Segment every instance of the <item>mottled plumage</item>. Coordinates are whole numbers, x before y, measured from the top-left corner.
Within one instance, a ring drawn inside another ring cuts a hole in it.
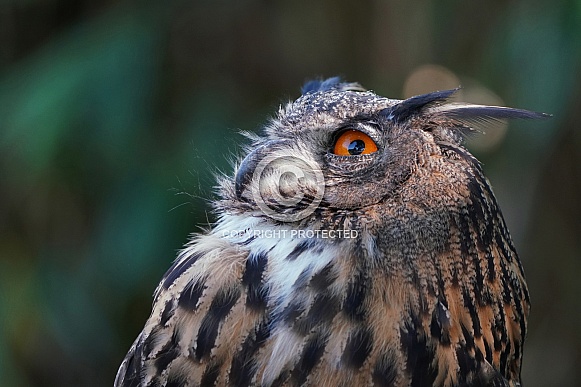
[[[539,118],[543,115],[517,109],[446,103],[453,91],[435,92],[402,101],[380,97],[356,84],[333,79],[307,83],[300,98],[284,106],[267,126],[263,136],[254,138],[233,178],[220,181],[220,199],[215,206],[220,218],[211,230],[194,238],[167,272],[156,291],[152,314],[119,369],[115,386],[300,386],[518,386],[530,302],[523,270],[491,188],[477,160],[461,145],[462,133],[472,122],[500,118]],[[369,143],[357,140],[348,143],[350,155],[340,156],[332,150],[341,134],[349,130],[376,145],[378,151],[357,153]],[[277,168],[288,168],[293,174],[276,174]]]

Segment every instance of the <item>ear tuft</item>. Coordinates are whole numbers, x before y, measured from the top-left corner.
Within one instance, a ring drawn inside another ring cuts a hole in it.
[[[427,108],[444,102],[459,90],[459,88],[454,89],[434,92],[416,96],[406,99],[391,107],[384,110],[380,114],[388,119],[399,123],[404,121],[415,115],[419,115],[424,112]]]
[[[526,110],[499,106],[491,106],[471,104],[452,103],[452,104],[445,105],[433,110],[439,112],[448,117],[459,119],[475,117],[481,117],[491,119],[546,119],[552,117],[550,114],[542,113]]]
[[[430,110],[430,114],[438,115],[458,121],[469,126],[475,126],[492,121],[496,121],[504,119],[547,119],[553,116],[549,114],[520,109],[497,106],[491,106],[471,104],[461,103],[452,103],[450,104],[442,105]]]

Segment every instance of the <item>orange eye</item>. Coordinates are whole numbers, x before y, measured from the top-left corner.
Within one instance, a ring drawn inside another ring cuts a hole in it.
[[[373,140],[369,136],[362,132],[355,130],[348,130],[343,132],[336,141],[334,146],[333,153],[340,156],[346,156],[366,154],[370,154],[377,151],[377,146]]]

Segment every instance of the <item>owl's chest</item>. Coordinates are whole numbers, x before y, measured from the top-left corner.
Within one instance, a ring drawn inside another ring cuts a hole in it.
[[[425,321],[413,311],[419,292],[415,289],[406,287],[397,276],[391,277],[374,273],[373,262],[353,253],[353,246],[344,241],[335,243],[314,240],[290,241],[280,240],[268,247],[263,240],[261,248],[267,247],[268,262],[262,278],[262,285],[267,301],[265,316],[269,329],[268,335],[259,351],[255,379],[266,385],[301,385],[305,383],[324,385],[408,385],[410,368],[435,379],[437,371],[434,367],[436,356],[455,358],[453,353],[436,353],[435,345],[429,337],[430,320]],[[455,375],[457,363],[446,364],[444,360],[440,368]],[[444,310],[441,318],[447,318]]]
[[[269,259],[263,280],[267,303],[264,316],[270,330],[257,353],[255,380],[265,385],[317,385],[332,386],[369,385],[406,386],[410,384],[453,386],[474,380],[484,367],[491,366],[484,360],[487,344],[474,330],[475,325],[469,318],[461,292],[448,288],[445,304],[418,283],[410,282],[407,278],[381,273],[367,260],[351,255],[339,245],[322,247],[315,244],[305,247],[298,244],[283,260]],[[494,323],[486,319],[498,319],[495,312],[490,311],[481,315],[479,323],[484,326]]]
[[[518,332],[497,342],[487,330],[505,327],[508,316],[496,307],[481,307],[474,313],[466,303],[466,294],[461,287],[442,285],[440,272],[433,273],[420,265],[407,272],[393,272],[377,265],[377,258],[353,239],[326,240],[319,238],[291,238],[287,235],[258,234],[242,243],[250,251],[241,280],[244,291],[240,307],[246,311],[244,319],[228,318],[220,330],[216,343],[238,348],[234,353],[225,354],[223,379],[227,380],[240,377],[231,370],[236,369],[257,385],[385,385],[389,386],[426,385],[451,386],[470,383],[487,364],[499,367],[503,355],[505,364],[519,364],[514,358],[514,347],[506,343],[519,341]]]

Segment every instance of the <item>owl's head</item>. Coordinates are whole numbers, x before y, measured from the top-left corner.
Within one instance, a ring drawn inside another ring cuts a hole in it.
[[[254,138],[246,156],[236,170],[235,179],[222,184],[222,193],[230,211],[268,218],[276,222],[306,222],[324,219],[344,219],[354,215],[370,222],[385,215],[390,207],[394,212],[403,203],[421,210],[450,205],[465,197],[477,162],[462,145],[463,133],[477,123],[506,118],[544,118],[545,114],[503,107],[454,103],[446,102],[457,90],[439,91],[402,100],[385,98],[365,89],[357,83],[344,83],[338,77],[326,80],[309,82],[303,88],[301,97],[281,108],[276,118],[267,125],[263,136]]]

